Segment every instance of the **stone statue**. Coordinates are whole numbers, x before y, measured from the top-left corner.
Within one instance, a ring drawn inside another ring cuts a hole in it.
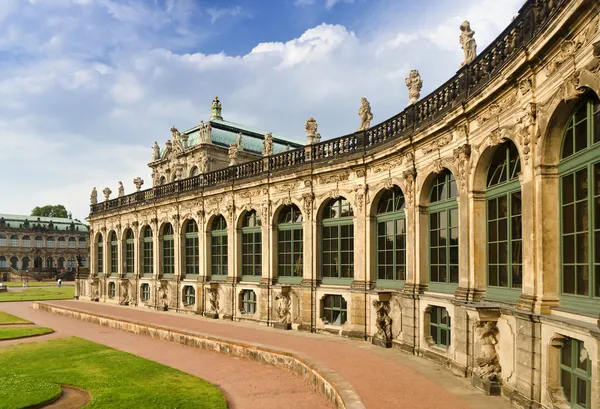
[[[372,115],[370,104],[366,98],[362,96],[361,101],[361,106],[358,113],[361,121],[361,124],[358,130],[362,131],[366,130],[370,128],[370,123],[373,118],[373,113]]]
[[[306,121],[305,126],[305,130],[307,134],[307,142],[309,145],[317,143],[319,143],[321,137],[319,133],[317,133],[318,125],[315,119],[311,117]]]
[[[160,159],[160,148],[157,142],[155,140],[153,147],[153,154],[152,161]]]
[[[218,289],[214,288],[208,288],[207,290],[209,294],[210,298],[209,299],[211,312],[215,314],[218,314],[219,310],[219,296]]]
[[[552,403],[552,409],[570,409],[572,408],[571,404],[567,401],[565,397],[563,388],[558,385],[554,385],[556,386],[548,387],[548,394],[549,398]]]
[[[95,280],[91,282],[90,287],[90,298],[93,300],[97,301],[99,298],[99,286],[98,281]]]
[[[242,142],[242,138],[243,136],[242,132],[240,132],[237,137],[236,142],[236,144],[238,148],[238,150],[243,150]]]
[[[389,316],[390,309],[390,305],[389,301],[380,301],[376,300],[372,302],[376,312],[376,322],[377,332],[373,337],[380,339],[386,343],[391,342],[393,337],[392,330],[392,320]]]
[[[237,165],[238,161],[238,149],[239,149],[237,144],[231,144],[229,148],[228,155],[230,162],[229,161],[229,166],[233,166]]]
[[[199,169],[200,173],[208,173],[209,169],[209,162],[210,160],[206,152],[202,151],[200,154],[200,164]]]
[[[106,202],[107,200],[108,202],[111,193],[113,192],[109,189],[111,188],[106,187],[103,191],[104,197]]]
[[[461,67],[465,65],[470,64],[476,57],[476,50],[477,46],[474,37],[475,32],[471,29],[469,21],[465,20],[460,26],[461,34],[459,38],[460,43],[462,48],[464,52],[464,60],[461,64]]]
[[[119,304],[122,305],[129,305],[131,301],[129,280],[123,280],[121,283],[121,290],[122,288],[121,294],[121,298]]]
[[[418,100],[420,96],[420,91],[422,87],[423,83],[418,71],[419,70],[411,70],[408,77],[405,79],[405,83],[409,91],[409,98],[410,100],[409,105],[415,104]]]
[[[124,187],[122,183],[122,181],[118,181],[118,197],[123,197],[124,195]]]
[[[210,143],[212,142],[211,133],[212,126],[210,122],[205,123],[201,121],[200,130],[200,142],[203,143]]]
[[[169,310],[168,309],[168,282],[166,281],[162,281],[160,286],[158,290],[158,295],[159,301],[162,305],[162,309],[165,311]]]
[[[262,152],[263,156],[269,156],[273,154],[273,142],[272,135],[271,133],[267,133],[264,137]]]
[[[93,187],[93,189],[90,196],[90,201],[92,205],[98,204],[97,203],[97,198],[98,194],[96,188],[97,187]]]
[[[140,191],[143,184],[144,184],[144,180],[139,177],[135,177],[137,178],[133,179],[133,182],[136,187],[136,189],[138,192]]]
[[[292,320],[291,313],[291,299],[288,293],[281,292],[276,295],[276,300],[279,301],[277,309],[277,312],[280,322],[284,324],[291,324]]]
[[[212,103],[211,108],[211,118],[218,119],[223,119],[221,113],[222,108],[221,101],[220,102],[218,96],[216,96]]]
[[[171,134],[172,132],[172,137],[173,141],[178,141],[179,139],[180,133],[177,128],[173,126],[170,130]]]
[[[495,382],[501,382],[501,368],[496,350],[496,346],[498,343],[498,330],[495,322],[491,321],[484,321],[477,324],[476,334],[478,336],[481,347],[481,356],[476,359],[476,367],[474,368],[474,372],[483,379]]]

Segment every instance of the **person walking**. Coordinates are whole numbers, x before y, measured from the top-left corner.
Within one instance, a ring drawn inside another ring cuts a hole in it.
[[[60,278],[57,280],[58,286],[60,289],[61,285],[62,282]]]

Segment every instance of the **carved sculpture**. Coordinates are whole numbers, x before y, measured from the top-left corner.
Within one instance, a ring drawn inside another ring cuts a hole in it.
[[[106,202],[107,200],[108,202],[111,193],[113,192],[109,189],[111,188],[106,187],[103,191],[104,197]]]
[[[405,79],[405,83],[409,91],[409,98],[410,100],[409,105],[415,104],[418,100],[420,96],[420,91],[422,88],[423,83],[420,75],[418,70],[411,70],[408,77]]]
[[[99,285],[98,281],[95,280],[91,282],[90,287],[90,298],[95,301],[99,300]]]
[[[136,189],[138,192],[140,191],[143,184],[144,184],[144,180],[139,177],[135,177],[137,178],[133,179],[133,182],[136,187]]]
[[[221,119],[222,121],[221,109],[222,111],[222,107],[221,100],[220,102],[218,96],[215,96],[215,98],[212,103],[211,108],[211,118],[217,119]]]
[[[262,152],[263,156],[269,156],[273,154],[273,142],[272,135],[271,133],[267,133],[264,137]]]
[[[209,170],[209,165],[210,159],[207,154],[206,152],[202,151],[200,154],[200,164],[199,169],[200,173],[207,173]]]
[[[236,144],[231,144],[229,148],[228,155],[230,161],[229,162],[229,166],[233,166],[237,164],[238,162],[238,145]]]
[[[123,280],[121,283],[121,298],[119,304],[122,305],[129,305],[131,302],[130,288],[130,284],[128,280]]]
[[[160,159],[160,148],[157,142],[155,140],[153,147],[153,155],[152,160],[154,161]]]
[[[476,58],[476,53],[477,45],[474,36],[475,32],[471,29],[469,21],[465,20],[460,26],[461,34],[459,38],[460,43],[462,48],[464,52],[464,60],[461,64],[461,67],[470,63]]]
[[[96,188],[97,187],[93,187],[93,189],[90,196],[90,203],[93,205],[97,204],[97,198],[98,194]]]
[[[481,356],[476,359],[476,366],[473,371],[481,378],[494,382],[501,382],[501,368],[498,357],[496,346],[498,343],[498,330],[495,322],[491,321],[484,321],[477,324],[476,334],[478,336],[481,347]]]
[[[561,386],[552,386],[548,388],[548,395],[550,400],[552,404],[552,409],[571,409],[572,407],[565,397],[563,389]]]
[[[243,135],[241,131],[237,136],[236,145],[239,151],[243,151],[242,140]]]
[[[278,302],[277,312],[279,319],[279,321],[284,324],[291,324],[292,320],[291,311],[291,299],[289,293],[280,292],[276,295],[276,299]]]
[[[373,336],[387,343],[391,341],[393,337],[392,330],[392,324],[393,320],[389,316],[390,309],[391,310],[389,301],[380,301],[376,300],[372,302],[375,309],[376,315],[376,321],[377,333]]]
[[[161,305],[163,310],[166,311],[168,310],[168,295],[169,291],[168,286],[168,282],[166,281],[162,281],[160,286],[158,290],[158,296],[159,300],[158,302],[163,305]]]
[[[124,187],[122,183],[122,181],[118,181],[118,197],[123,197],[124,195]]]
[[[373,118],[373,113],[372,115],[370,104],[366,98],[362,96],[361,101],[361,106],[358,113],[361,121],[361,124],[358,130],[366,130],[370,128],[370,123]]]
[[[214,314],[218,314],[219,310],[219,296],[218,289],[216,288],[208,288],[207,291],[209,293],[210,311]]]
[[[307,134],[307,142],[309,145],[317,143],[319,143],[321,137],[319,133],[317,133],[318,125],[315,119],[311,117],[311,118],[307,119],[306,123],[305,124],[305,130]]]

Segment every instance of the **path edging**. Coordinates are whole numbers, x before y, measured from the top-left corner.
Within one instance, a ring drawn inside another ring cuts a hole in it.
[[[263,345],[248,343],[223,337],[219,337],[151,324],[134,322],[123,318],[106,315],[100,315],[77,309],[53,305],[40,302],[33,302],[33,308],[117,329],[166,341],[174,342],[215,352],[219,352],[233,357],[244,358],[292,371],[311,384],[339,409],[367,409],[351,384],[334,371],[304,355],[295,351],[291,351]]]

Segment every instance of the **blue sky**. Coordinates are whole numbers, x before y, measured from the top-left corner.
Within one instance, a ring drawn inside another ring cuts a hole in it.
[[[147,166],[155,140],[162,145],[170,136],[170,126],[187,129],[210,117],[210,102],[216,94],[223,101],[223,118],[304,141],[304,121],[314,116],[325,139],[355,131],[359,124],[357,113],[362,95],[369,98],[377,124],[405,108],[408,98],[404,80],[410,69],[419,69],[424,82],[422,96],[442,84],[458,69],[463,57],[458,41],[460,22],[470,19],[480,51],[508,24],[524,0],[450,0],[404,1],[395,0],[1,0],[0,7],[0,139],[2,146],[4,171],[0,173],[0,186],[4,194],[0,212],[26,214],[37,205],[63,203],[80,219],[87,217],[90,191],[95,185],[100,192],[107,185],[116,193],[118,180],[122,180],[128,193],[134,189],[132,179],[140,175],[150,187],[150,171]]]

